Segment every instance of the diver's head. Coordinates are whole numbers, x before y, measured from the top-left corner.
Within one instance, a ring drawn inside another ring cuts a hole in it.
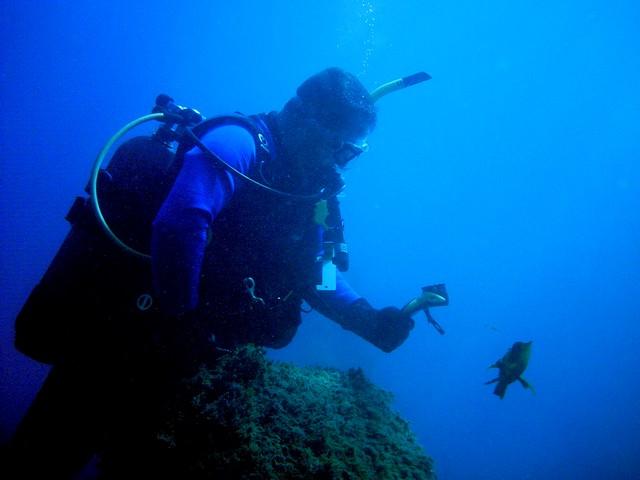
[[[376,109],[368,91],[355,76],[339,68],[326,69],[310,77],[298,87],[296,96],[290,99],[278,115],[284,147],[289,154],[301,160],[307,169],[316,170],[334,166],[343,167],[351,160],[367,150],[366,138],[376,125]]]

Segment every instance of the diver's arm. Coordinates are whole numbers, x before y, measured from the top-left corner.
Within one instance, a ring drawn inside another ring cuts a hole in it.
[[[171,190],[153,222],[151,250],[154,289],[163,310],[171,314],[181,314],[197,306],[200,271],[207,240],[207,229],[234,192],[235,186],[233,176],[221,166],[215,164],[196,147],[185,154],[184,163]],[[235,168],[245,173],[255,158],[255,145],[252,135],[243,128],[236,126],[222,126],[207,133],[202,140],[209,149]]]
[[[414,325],[413,319],[394,306],[381,309],[376,309],[371,306],[366,299],[358,295],[339,273],[336,280],[336,290],[331,292],[309,291],[305,298],[308,303],[319,312],[339,324],[344,328],[353,332],[387,353],[395,349],[405,341]]]

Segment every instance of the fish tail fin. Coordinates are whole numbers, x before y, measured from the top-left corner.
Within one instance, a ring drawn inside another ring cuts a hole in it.
[[[493,393],[498,396],[502,399],[504,398],[508,384],[505,382],[499,382],[496,386]]]
[[[532,393],[532,394],[536,395],[536,391],[534,387],[526,380],[521,376],[517,378],[519,379],[518,380],[522,385],[525,389],[530,389]]]

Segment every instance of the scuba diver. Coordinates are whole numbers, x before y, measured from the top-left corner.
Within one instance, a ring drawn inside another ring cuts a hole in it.
[[[387,93],[430,78],[426,73],[400,79],[369,93],[355,76],[338,68],[328,68],[306,79],[280,111],[249,116],[236,114],[203,120],[199,112],[176,105],[169,96],[158,96],[153,116],[164,122],[153,136],[131,138],[118,149],[106,168],[101,168],[102,153],[87,190],[90,196],[77,198],[67,217],[73,227],[40,283],[34,289],[16,320],[16,348],[35,359],[54,366],[3,455],[16,472],[70,478],[96,454],[117,443],[119,455],[137,465],[162,465],[154,429],[179,380],[194,373],[199,365],[246,343],[277,349],[289,344],[300,324],[303,302],[387,353],[399,348],[415,325],[411,315],[423,309],[431,323],[444,333],[427,311],[429,306],[447,305],[448,299],[443,285],[422,288],[424,293],[401,309],[393,306],[377,309],[352,289],[341,274],[349,267],[338,195],[344,186],[339,170],[367,150],[366,138],[376,125],[375,101]]]

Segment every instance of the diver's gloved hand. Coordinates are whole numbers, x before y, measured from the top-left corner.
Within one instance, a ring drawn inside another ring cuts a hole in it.
[[[394,306],[381,309],[374,309],[365,299],[360,298],[350,305],[341,322],[343,327],[352,331],[387,353],[392,351],[402,344],[407,338],[415,323],[413,319]]]
[[[376,334],[379,340],[376,345],[386,352],[390,352],[399,346],[408,338],[410,331],[414,328],[415,322],[411,317],[405,314],[398,308],[392,306],[377,310],[376,321],[377,325]]]

